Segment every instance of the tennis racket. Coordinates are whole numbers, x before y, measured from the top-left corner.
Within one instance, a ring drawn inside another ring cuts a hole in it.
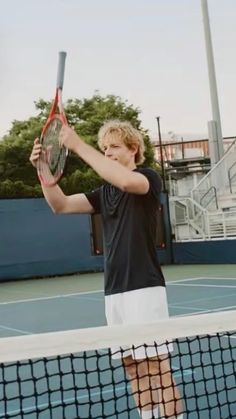
[[[56,184],[61,177],[63,173],[68,153],[68,151],[64,146],[60,146],[58,139],[60,131],[63,125],[67,125],[67,121],[62,102],[62,93],[64,78],[66,56],[66,52],[60,51],[59,56],[57,74],[57,80],[55,97],[51,107],[49,115],[41,133],[40,142],[42,145],[42,150],[38,159],[37,168],[38,176],[41,182],[46,186],[51,186]]]

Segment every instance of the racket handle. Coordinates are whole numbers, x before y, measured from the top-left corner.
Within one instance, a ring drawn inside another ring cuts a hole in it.
[[[65,68],[66,52],[62,51],[60,51],[59,54],[58,68],[57,75],[57,88],[61,89],[63,88],[64,76]]]

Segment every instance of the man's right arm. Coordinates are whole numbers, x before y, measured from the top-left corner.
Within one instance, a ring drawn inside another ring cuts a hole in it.
[[[62,214],[73,213],[91,213],[95,212],[92,206],[88,200],[85,194],[82,193],[66,196],[58,185],[47,187],[41,184],[42,190],[45,198],[49,206],[50,206],[54,213]]]
[[[55,213],[93,213],[94,209],[88,200],[85,194],[81,193],[68,196],[66,196],[58,185],[47,187],[41,184],[42,190],[45,198],[48,204]],[[31,151],[30,161],[34,167],[36,167],[39,156],[41,152],[42,147],[38,138],[34,142],[32,153]]]

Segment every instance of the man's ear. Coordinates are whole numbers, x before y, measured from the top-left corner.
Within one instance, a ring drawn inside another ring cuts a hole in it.
[[[130,147],[130,149],[134,155],[136,155],[138,151],[138,145],[134,144],[131,144]]]

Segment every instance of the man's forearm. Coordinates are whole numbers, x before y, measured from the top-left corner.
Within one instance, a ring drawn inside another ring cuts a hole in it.
[[[123,186],[127,180],[127,177],[131,175],[131,171],[119,163],[106,158],[98,151],[89,145],[84,142],[85,141],[80,140],[77,147],[75,151],[77,155],[96,171],[99,176],[108,182],[122,189]]]
[[[58,213],[63,211],[63,207],[65,206],[66,198],[66,197],[59,186],[57,185],[52,186],[48,187],[45,186],[41,183],[42,190],[45,198],[48,204],[55,213]]]

